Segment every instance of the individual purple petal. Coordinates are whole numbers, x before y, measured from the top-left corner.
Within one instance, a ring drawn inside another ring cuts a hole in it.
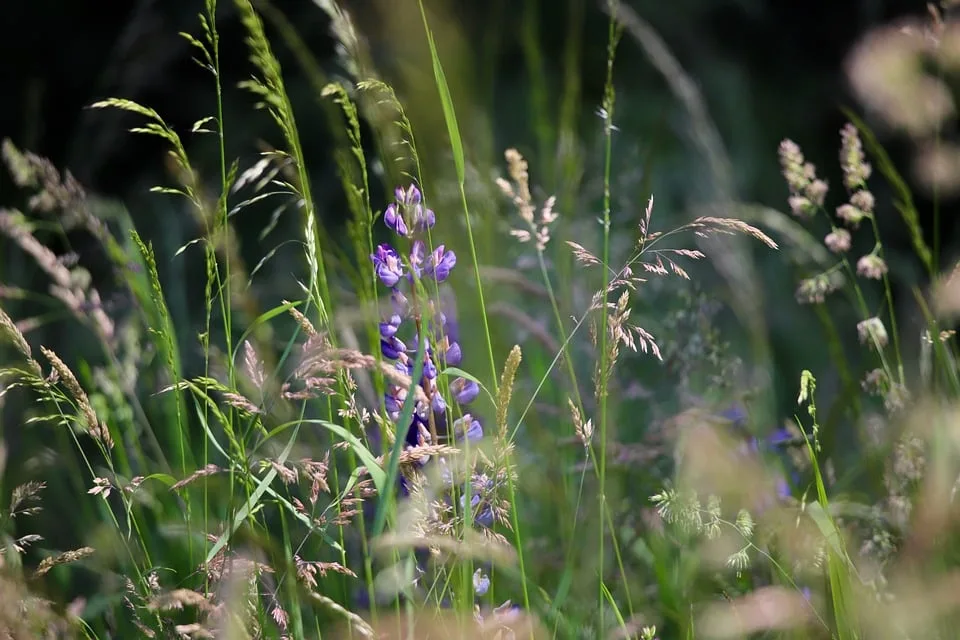
[[[403,275],[402,263],[398,254],[393,248],[386,244],[382,244],[377,247],[376,252],[370,256],[374,264],[377,275],[386,287],[394,287]]]
[[[790,431],[784,427],[776,428],[767,438],[767,441],[770,445],[777,446],[791,442],[794,438]]]
[[[475,419],[470,414],[466,414],[454,422],[454,435],[457,440],[461,440],[465,437],[469,442],[476,442],[482,440],[483,436],[483,430],[480,421]]]
[[[435,213],[431,209],[418,205],[414,208],[413,219],[413,224],[416,230],[422,232],[434,226],[436,219]]]
[[[490,586],[490,579],[487,575],[483,574],[482,569],[478,568],[473,575],[473,585],[476,596],[481,597],[486,594]]]
[[[392,414],[400,411],[401,405],[397,397],[391,394],[387,393],[384,397],[384,404],[386,411],[390,414]]]
[[[479,386],[476,382],[462,378],[456,378],[450,385],[450,390],[455,401],[460,404],[468,404],[474,400],[479,394]]]
[[[384,212],[384,221],[387,227],[402,236],[407,236],[410,234],[402,213],[395,204],[390,204]]]
[[[456,342],[452,342],[447,348],[444,354],[444,361],[447,366],[458,366],[462,360],[462,354],[460,345]]]
[[[414,242],[409,256],[409,260],[412,273],[418,278],[420,278],[423,271],[426,248],[422,240],[419,239]]]
[[[381,340],[381,351],[384,357],[392,360],[397,359],[400,355],[406,351],[406,347],[404,343],[395,336],[390,338]]]
[[[402,320],[400,316],[395,314],[386,322],[381,322],[379,325],[379,331],[382,338],[389,339],[395,336],[401,324]]]
[[[438,372],[436,366],[431,358],[427,357],[424,362],[423,375],[427,380],[432,380],[436,378]]]
[[[431,404],[432,410],[436,413],[445,413],[447,406],[442,394],[436,391],[431,398]]]
[[[493,511],[488,504],[484,504],[476,513],[473,520],[482,527],[488,529],[493,526]]]
[[[402,188],[397,190],[400,195],[398,199],[402,204],[408,207],[418,206],[422,200],[422,194],[415,184],[411,184],[405,192]]]

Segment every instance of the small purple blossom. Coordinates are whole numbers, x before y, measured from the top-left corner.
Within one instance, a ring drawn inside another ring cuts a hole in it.
[[[424,231],[434,226],[436,218],[434,212],[430,209],[417,205],[414,209],[414,217],[413,215],[414,227],[419,231]]]
[[[409,235],[409,230],[402,214],[399,210],[396,204],[390,204],[384,213],[384,221],[386,226],[401,236],[405,237]]]
[[[461,440],[465,437],[469,442],[477,442],[483,438],[483,431],[481,422],[472,417],[469,413],[454,422],[454,432],[456,439]]]
[[[487,575],[483,574],[482,569],[478,568],[473,575],[473,585],[476,596],[481,597],[486,594],[490,586],[490,580]]]
[[[465,405],[473,401],[479,394],[479,385],[474,381],[463,378],[456,378],[450,385],[450,390],[454,398],[458,404]]]
[[[456,254],[452,251],[445,251],[445,245],[439,245],[432,253],[427,263],[426,273],[435,277],[437,282],[442,282],[447,279],[456,263]]]
[[[406,345],[399,339],[395,336],[390,338],[381,340],[381,352],[385,358],[393,360],[399,358],[401,354],[406,351]]]
[[[444,361],[447,366],[458,366],[462,360],[462,353],[461,348],[458,342],[451,342],[444,353]]]
[[[389,321],[379,323],[379,333],[383,339],[390,339],[395,336],[402,322],[401,316],[395,314],[391,316]]]
[[[394,287],[404,275],[402,263],[399,255],[393,248],[386,244],[382,244],[377,247],[376,252],[370,256],[375,268],[377,276],[383,283],[386,287]]]

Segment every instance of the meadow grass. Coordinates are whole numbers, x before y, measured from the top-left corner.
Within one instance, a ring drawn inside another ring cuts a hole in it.
[[[605,43],[583,41],[574,24],[587,6],[574,1],[559,101],[536,73],[544,64],[533,16],[523,22],[522,49],[531,77],[532,156],[510,146],[499,160],[469,98],[485,89],[465,85],[456,24],[439,6],[419,0],[397,19],[412,48],[388,82],[349,13],[332,0],[316,0],[330,18],[342,74],[329,77],[282,14],[268,4],[236,0],[253,74],[242,85],[279,131],[279,147],[264,144],[255,162],[228,159],[217,1],[205,0],[195,34],[183,34],[215,88],[215,105],[186,132],[174,130],[157,111],[120,96],[90,106],[124,112],[136,134],[158,137],[169,150],[171,183],[153,188],[156,198],[179,199],[201,235],[165,255],[140,235],[127,212],[117,213],[48,161],[5,142],[2,155],[25,205],[0,209],[0,231],[49,283],[46,293],[3,284],[0,333],[8,350],[0,398],[21,403],[20,429],[41,430],[49,444],[38,451],[0,449],[0,630],[6,637],[729,638],[948,638],[957,612],[953,502],[958,475],[956,346],[949,319],[960,309],[956,268],[940,276],[938,233],[929,247],[908,185],[865,122],[852,113],[838,137],[843,186],[831,187],[789,138],[778,148],[788,214],[739,201],[732,185],[735,171],[696,85],[643,18],[614,0],[600,4],[609,20]],[[653,193],[620,206],[618,167],[618,52],[638,45],[675,93],[708,170],[711,198],[672,227],[664,227]],[[835,371],[789,370],[793,417],[777,426],[757,251],[794,266],[796,307],[812,306],[841,387],[828,402],[816,385]],[[274,46],[288,46],[330,124],[348,216],[345,230],[330,229],[314,192],[299,121],[314,115],[292,101]],[[942,131],[912,120],[894,90],[905,78],[884,76],[862,60],[877,50],[857,50],[850,69],[861,100],[918,142],[918,164],[936,189],[949,189],[942,142],[931,161],[921,153]],[[926,276],[914,289],[919,324],[898,323],[896,265],[889,261],[877,217],[890,209],[873,192],[882,177]],[[606,47],[602,101],[589,123],[599,151],[570,150],[580,136],[581,51]],[[246,265],[237,227],[266,208],[295,221],[296,235]],[[883,42],[898,55],[926,55],[948,68],[953,27],[935,17]],[[175,316],[164,269],[196,253],[202,266],[202,322]],[[52,306],[83,338],[84,352],[62,355],[30,338]],[[94,238],[117,277],[103,284],[57,247],[79,233]],[[739,350],[717,328],[722,299],[745,326],[747,348]],[[255,288],[272,259],[293,248],[300,270]],[[47,493],[73,506],[40,527]],[[212,168],[193,162],[196,140],[215,149]],[[110,306],[102,287],[117,289],[125,307]],[[942,75],[910,79],[926,92]],[[916,363],[908,356],[907,340],[921,342]]]

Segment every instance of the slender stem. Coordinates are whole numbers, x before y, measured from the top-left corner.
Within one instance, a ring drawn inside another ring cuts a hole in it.
[[[605,597],[604,574],[606,536],[604,515],[606,511],[606,476],[608,421],[607,389],[609,368],[607,348],[609,315],[606,306],[609,283],[611,195],[612,137],[615,94],[613,86],[613,72],[617,34],[616,21],[611,10],[608,35],[607,71],[604,98],[604,168],[603,191],[603,243],[602,264],[604,265],[601,304],[600,310],[602,317],[599,343],[600,343],[598,382],[600,455],[599,464],[599,507],[601,513],[599,523],[598,580],[599,628],[603,634],[605,627]]]

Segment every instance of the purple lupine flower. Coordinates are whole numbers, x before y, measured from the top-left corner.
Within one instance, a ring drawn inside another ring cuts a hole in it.
[[[394,287],[404,275],[402,263],[399,255],[393,248],[386,244],[382,244],[377,247],[376,252],[370,256],[374,264],[377,275],[386,287]]]
[[[478,568],[473,575],[473,586],[476,596],[481,597],[486,594],[490,586],[490,580],[488,576],[483,573],[481,568]]]
[[[479,394],[479,385],[474,381],[463,378],[456,378],[450,385],[450,390],[457,403],[463,405],[468,404],[474,400]]]
[[[405,222],[403,214],[396,204],[391,203],[384,212],[384,221],[386,226],[401,236],[405,237],[409,235],[409,230]]]
[[[477,524],[488,529],[492,527],[494,522],[494,515],[492,509],[489,504],[485,503],[478,509],[474,511],[474,519]]]
[[[483,436],[482,424],[469,413],[454,421],[454,434],[456,439],[461,441],[465,436],[468,441],[473,442],[481,440]]]
[[[434,276],[437,282],[442,282],[446,280],[456,263],[456,256],[453,251],[445,250],[445,245],[439,245],[432,253],[427,263],[426,274]]]
[[[474,518],[475,523],[485,528],[492,528],[494,521],[494,516],[493,511],[488,502],[483,499],[480,493],[474,493],[471,498],[470,503],[470,510]],[[466,510],[466,492],[460,496],[460,503],[462,509]]]

